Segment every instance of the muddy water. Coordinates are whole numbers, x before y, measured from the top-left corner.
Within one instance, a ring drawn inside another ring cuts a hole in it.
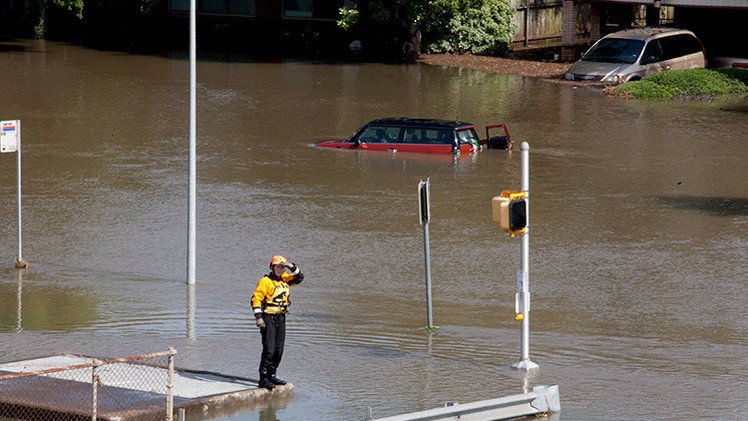
[[[0,154],[0,261],[0,361],[66,352],[113,357],[177,348],[177,366],[255,377],[261,343],[246,301],[270,256],[281,253],[298,263],[308,279],[294,290],[286,350],[279,374],[296,384],[295,399],[268,408],[227,411],[214,416],[223,419],[363,419],[519,393],[528,385],[560,384],[563,420],[734,419],[748,410],[748,397],[736,392],[748,379],[748,252],[748,117],[728,110],[730,103],[650,104],[609,100],[590,90],[512,76],[427,66],[255,61],[248,57],[205,55],[198,68],[198,283],[192,291],[185,286],[186,250],[188,67],[183,54],[145,56],[46,42],[17,41],[0,43],[0,117],[23,122],[24,255],[33,267],[20,273],[11,268],[16,249],[15,154]],[[367,119],[403,115],[464,119],[479,126],[506,121],[516,143],[527,140],[531,147],[532,225],[530,275],[533,297],[530,356],[541,368],[529,377],[509,368],[519,357],[519,324],[512,319],[520,243],[499,234],[490,219],[490,197],[519,185],[519,152],[493,151],[458,158],[386,153],[325,151],[308,147],[316,139],[348,135]],[[429,176],[431,181],[433,219],[430,223],[435,334],[426,333],[422,233],[417,217],[416,184]]]

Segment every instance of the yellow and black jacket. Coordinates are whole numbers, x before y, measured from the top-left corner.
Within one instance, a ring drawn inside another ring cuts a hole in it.
[[[251,299],[251,303],[254,313],[277,314],[284,314],[288,312],[288,308],[290,304],[290,286],[299,284],[303,279],[303,275],[296,269],[293,274],[283,273],[280,278],[276,277],[272,272],[259,280]]]

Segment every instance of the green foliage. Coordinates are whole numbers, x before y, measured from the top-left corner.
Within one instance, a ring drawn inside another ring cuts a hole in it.
[[[678,92],[672,87],[668,86],[664,86],[648,80],[640,80],[626,83],[615,88],[613,92],[628,97],[632,97],[642,99],[670,99]]]
[[[748,69],[740,68],[719,68],[714,70],[721,73],[730,78],[738,80],[744,84],[748,86]]]
[[[78,19],[82,19],[83,15],[84,0],[27,0],[24,4],[24,13],[30,24],[36,37],[43,37],[46,30],[47,24],[46,20],[47,10],[50,6],[60,7],[74,13]]]
[[[359,13],[357,9],[353,8],[348,8],[344,7],[339,9],[339,18],[336,25],[344,30],[348,30],[355,25],[358,21]]]
[[[704,95],[733,93],[740,92],[745,89],[745,84],[737,80],[715,71],[706,69],[692,69],[688,70],[658,72],[647,77],[644,79],[660,85],[673,87],[677,90],[677,94],[685,96]]]
[[[376,1],[371,1],[369,6],[371,15],[372,21],[381,25],[385,25],[391,21],[393,16],[392,12],[382,0],[378,0]]]
[[[505,52],[514,36],[516,29],[514,18],[515,10],[510,0],[372,0],[364,4],[367,8],[361,8],[362,15],[352,16],[354,9],[340,9],[340,17],[337,25],[347,30],[356,23],[362,24],[372,33],[372,39],[384,40],[400,25],[397,21],[403,21],[408,24],[415,23],[421,32],[426,51],[440,53],[465,53],[492,54]]]
[[[51,0],[52,4],[65,8],[67,10],[75,13],[76,17],[81,18],[83,17],[84,0]]]
[[[434,0],[426,2],[418,11],[417,17],[423,33],[427,51],[437,53],[464,53],[493,54],[506,51],[514,35],[516,27],[513,17],[515,12],[509,0]]]
[[[647,76],[639,81],[629,82],[612,89],[612,93],[641,99],[667,99],[681,97],[692,97],[731,94],[748,93],[748,87],[745,82],[748,71],[742,72],[732,72],[739,69],[722,69],[718,70],[702,69],[689,69],[687,70],[676,70],[660,72]]]

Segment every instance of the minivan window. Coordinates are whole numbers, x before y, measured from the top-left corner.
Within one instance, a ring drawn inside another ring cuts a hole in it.
[[[642,49],[644,42],[640,40],[623,39],[615,38],[603,38],[580,59],[585,61],[611,63],[624,63],[631,64],[635,63]]]
[[[661,61],[663,59],[663,55],[660,44],[659,40],[655,39],[648,42],[646,46],[643,54],[642,59],[640,64],[644,65]]]
[[[702,51],[702,47],[697,39],[687,34],[681,34],[662,38],[660,40],[663,52],[664,59],[670,59],[684,56]]]

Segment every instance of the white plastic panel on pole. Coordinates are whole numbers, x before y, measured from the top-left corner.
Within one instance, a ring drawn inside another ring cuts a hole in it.
[[[0,121],[0,153],[10,153],[18,151],[18,146],[20,135],[20,120],[7,120],[5,121]]]

